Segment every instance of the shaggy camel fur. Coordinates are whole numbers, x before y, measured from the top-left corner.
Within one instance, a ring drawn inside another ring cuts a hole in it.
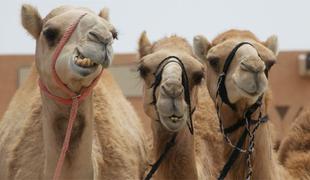
[[[177,134],[175,144],[168,153],[154,176],[155,179],[166,180],[193,179],[215,179],[219,169],[222,165],[221,151],[223,148],[223,142],[218,129],[218,123],[214,107],[210,108],[214,103],[210,97],[207,89],[204,85],[204,71],[203,65],[199,61],[192,52],[192,48],[186,40],[177,36],[167,37],[150,44],[145,32],[141,36],[139,42],[139,53],[141,60],[138,68],[141,76],[144,81],[144,109],[146,113],[152,120],[151,124],[153,133],[153,162],[155,162],[163,152],[166,145],[171,139],[176,132]],[[186,85],[182,84],[182,69],[174,57],[170,57],[167,61],[168,63],[165,67],[158,67],[161,62],[169,56],[174,56],[178,57],[184,65],[188,78],[189,90],[189,94],[191,98],[191,112],[196,107],[193,117],[194,129],[194,135],[191,134],[187,125],[190,120],[189,105],[186,103],[184,90]],[[162,74],[162,78],[155,91],[155,97],[153,97],[154,82],[156,78],[154,74],[158,69],[156,68],[163,68]]]
[[[237,44],[244,41],[249,42],[255,46],[243,45],[238,49],[227,74],[225,83],[229,99],[231,103],[235,104],[237,110],[233,111],[228,105],[224,104],[221,106],[220,111],[224,128],[235,124],[238,120],[242,119],[244,110],[256,101],[261,94],[265,93],[261,110],[262,114],[266,116],[267,110],[267,105],[269,94],[267,91],[268,87],[268,81],[264,72],[266,68],[269,70],[276,60],[277,48],[277,38],[273,35],[265,42],[261,42],[249,31],[231,30],[221,34],[210,43],[202,36],[196,36],[194,39],[195,52],[202,60],[206,62],[207,68],[207,85],[212,99],[216,102],[217,83],[219,75],[222,71],[224,63],[228,55]],[[260,125],[255,135],[255,149],[251,157],[253,169],[252,179],[260,180],[275,179],[292,179],[282,166],[278,163],[276,155],[273,151],[270,128],[270,123],[268,122]],[[245,179],[247,172],[246,154],[241,154],[234,164],[228,175],[228,179]],[[243,131],[243,127],[228,135],[234,145],[236,143]],[[224,158],[226,161],[234,148],[226,144],[224,150]],[[257,110],[252,116],[253,119],[257,119],[259,113]],[[248,146],[248,136],[247,139],[244,147]],[[217,100],[221,101],[219,97]]]
[[[310,155],[309,151],[310,143],[310,109],[308,106],[303,112],[294,122],[288,134],[282,142],[279,151],[279,160],[283,165],[290,173],[294,177],[300,179],[310,179]]]
[[[43,20],[36,9],[29,5],[22,5],[22,22],[25,28],[36,40],[36,58],[29,77],[16,93],[11,102],[0,124],[0,179],[52,179],[63,142],[69,116],[70,105],[61,104],[47,97],[45,93],[41,93],[37,83],[39,77],[53,95],[66,98],[66,94],[58,89],[52,81],[51,72],[51,57],[59,40],[65,29],[77,19],[81,14],[88,13],[81,20],[72,36],[61,52],[56,64],[56,71],[61,80],[73,91],[79,92],[81,88],[87,86],[97,77],[101,70],[109,65],[112,59],[112,42],[116,35],[114,28],[108,21],[108,15],[106,10],[102,10],[99,16],[87,9],[62,6],[53,10]],[[90,95],[81,102],[73,129],[69,148],[62,171],[60,179],[141,179],[147,166],[144,133],[139,119],[108,71],[104,71],[102,76],[97,85]]]

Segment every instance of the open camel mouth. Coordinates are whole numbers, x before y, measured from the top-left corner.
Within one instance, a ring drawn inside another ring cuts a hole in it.
[[[80,67],[85,68],[91,68],[97,66],[98,64],[93,61],[89,58],[85,58],[83,55],[79,54],[80,55],[75,56],[73,62],[74,60],[74,63]]]
[[[183,116],[179,116],[173,115],[169,117],[170,120],[175,123],[179,121],[183,118]]]
[[[77,52],[74,56],[70,62],[70,65],[73,70],[80,75],[85,77],[95,72],[99,66],[99,64],[98,64],[91,59],[92,58],[84,57],[78,50]]]

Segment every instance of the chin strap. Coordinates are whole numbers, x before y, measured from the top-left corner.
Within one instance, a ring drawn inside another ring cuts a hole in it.
[[[65,32],[56,48],[52,58],[51,68],[52,72],[52,77],[53,81],[57,86],[61,90],[71,98],[65,98],[54,95],[51,93],[41,79],[39,79],[38,84],[42,93],[43,93],[49,98],[61,104],[67,105],[71,105],[70,115],[69,118],[64,141],[62,147],[61,151],[56,167],[53,178],[53,180],[58,180],[61,174],[61,171],[63,166],[70,142],[70,139],[73,125],[77,115],[78,109],[80,102],[84,100],[88,96],[91,94],[92,90],[97,83],[100,77],[104,70],[101,70],[100,74],[94,79],[90,86],[83,88],[80,93],[76,93],[69,88],[63,83],[59,77],[56,72],[56,63],[59,56],[63,48],[68,41],[75,30],[80,21],[86,14],[86,13],[80,16],[75,22],[71,24]]]

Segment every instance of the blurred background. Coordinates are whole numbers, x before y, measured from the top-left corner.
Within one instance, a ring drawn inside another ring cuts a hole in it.
[[[138,60],[136,55],[137,41],[142,31],[146,30],[150,39],[155,40],[168,35],[177,34],[186,38],[191,42],[193,37],[198,34],[204,34],[210,41],[218,34],[232,28],[251,30],[260,40],[266,40],[270,35],[274,34],[278,35],[280,52],[278,58],[278,62],[271,71],[270,80],[271,89],[274,93],[273,102],[270,108],[270,115],[279,129],[278,134],[279,139],[285,133],[293,119],[298,116],[304,106],[309,105],[310,97],[310,59],[307,54],[310,49],[310,23],[308,23],[310,0],[283,1],[279,0],[236,0],[232,1],[216,0],[155,0],[151,1],[139,0],[122,1],[118,0],[55,0],[51,1],[33,0],[24,1],[18,0],[3,0],[0,9],[0,79],[1,83],[0,90],[0,117],[2,116],[16,90],[26,77],[30,66],[33,62],[33,56],[35,48],[35,42],[22,27],[20,21],[20,8],[23,3],[29,3],[37,7],[43,18],[54,8],[65,4],[88,7],[98,13],[104,7],[108,7],[110,11],[111,22],[115,25],[119,33],[119,40],[114,43],[115,58],[111,71],[120,85],[124,93],[136,108],[142,118],[147,118],[143,115],[141,92],[142,92],[141,83],[136,72],[136,64]]]

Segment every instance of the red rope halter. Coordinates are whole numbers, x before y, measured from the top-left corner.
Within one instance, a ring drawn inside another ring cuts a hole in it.
[[[58,102],[59,103],[67,105],[71,105],[70,115],[67,128],[65,137],[59,158],[56,167],[53,178],[53,180],[58,180],[61,174],[61,172],[67,151],[69,146],[72,129],[77,114],[79,103],[84,100],[87,96],[91,94],[91,91],[97,83],[103,71],[101,70],[100,74],[94,79],[90,86],[83,88],[79,94],[76,93],[71,90],[63,83],[59,77],[56,72],[56,67],[55,69],[56,62],[63,48],[68,41],[75,30],[80,21],[86,14],[86,13],[80,16],[75,22],[71,24],[65,32],[56,48],[54,53],[52,57],[51,70],[52,68],[52,78],[55,84],[64,92],[72,98],[63,98],[52,94],[44,84],[40,78],[39,81],[39,86],[41,91],[48,97]]]

